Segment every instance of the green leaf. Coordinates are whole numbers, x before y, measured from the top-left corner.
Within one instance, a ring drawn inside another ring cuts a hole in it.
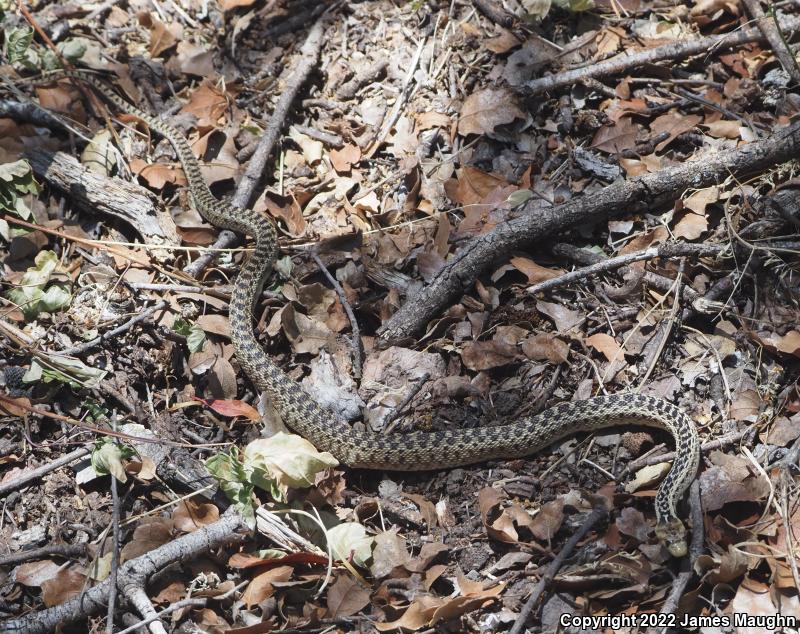
[[[528,189],[519,189],[509,195],[506,202],[510,204],[512,207],[516,207],[524,203],[528,200],[533,196],[533,192]]]
[[[92,466],[97,474],[110,474],[118,480],[123,483],[127,481],[127,476],[122,463],[123,459],[128,459],[135,455],[131,448],[115,443],[108,438],[99,442],[95,447],[92,453],[91,460]]]
[[[44,290],[59,263],[58,257],[53,251],[43,250],[36,255],[35,266],[29,268],[23,276],[19,285],[6,292],[6,297],[19,306],[28,320],[33,319],[41,312],[53,312],[68,306],[72,296],[63,285],[55,284]]]
[[[371,557],[375,538],[368,536],[365,527],[358,523],[352,522],[346,522],[333,527],[327,531],[328,543],[331,548],[334,558],[338,560],[352,560],[357,566],[367,567],[367,562]]]
[[[188,336],[186,334],[187,342],[187,346],[191,352],[198,352],[202,350],[206,339],[206,333],[196,324],[191,326]]]
[[[285,500],[289,488],[304,488],[314,485],[316,474],[340,463],[329,452],[320,452],[307,440],[297,435],[280,432],[269,438],[255,440],[248,444],[244,451],[243,461],[245,470],[250,476],[250,481],[255,485],[270,492],[275,500]]]
[[[83,38],[72,38],[58,44],[58,47],[63,57],[67,59],[70,62],[74,63],[80,60],[86,52],[89,43]]]
[[[39,356],[34,357],[28,370],[22,378],[23,383],[33,383],[40,382],[45,383],[56,382],[65,384],[77,389],[82,387],[89,388],[96,387],[106,375],[107,371],[85,365],[82,361],[57,355],[45,355],[40,352]]]
[[[229,455],[222,451],[206,460],[205,464],[209,472],[218,482],[222,490],[248,522],[253,525],[255,518],[252,500],[254,488],[244,470],[243,465],[238,456],[238,450],[234,447]]]
[[[30,218],[31,213],[22,197],[28,194],[39,194],[39,187],[35,180],[29,164],[22,159],[11,163],[0,164],[0,210],[7,211],[24,219]]]
[[[25,60],[27,56],[27,50],[32,42],[33,34],[33,29],[27,26],[22,27],[12,28],[5,31],[5,54],[9,62],[12,64]]]
[[[173,322],[172,330],[176,333],[185,337],[189,335],[191,330],[191,324],[184,319],[178,318]]]

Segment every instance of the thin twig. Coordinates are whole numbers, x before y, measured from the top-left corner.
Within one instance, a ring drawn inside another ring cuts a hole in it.
[[[718,255],[726,249],[726,245],[681,243],[676,241],[663,244],[620,256],[608,258],[575,271],[569,272],[531,286],[527,288],[526,292],[533,294],[559,287],[611,270],[632,264],[639,261],[657,258],[683,256],[701,256]]]
[[[336,293],[350,321],[352,334],[351,339],[353,354],[353,374],[355,379],[360,379],[362,374],[362,351],[360,331],[355,315],[342,287],[329,271],[315,251],[311,251],[311,256],[323,274],[332,286]]]
[[[579,541],[585,537],[597,524],[606,519],[608,513],[606,509],[596,505],[586,518],[582,525],[570,538],[548,567],[546,571],[537,584],[519,614],[516,621],[509,634],[523,634],[526,628],[526,624],[531,617],[538,604],[539,600],[565,561],[572,553]]]
[[[165,299],[157,304],[144,310],[123,324],[89,341],[55,353],[60,355],[73,356],[79,355],[96,346],[106,340],[111,339],[129,330],[135,325],[147,319],[154,313],[167,307],[168,303]]]
[[[317,62],[322,45],[325,41],[324,30],[328,15],[326,11],[316,22],[309,31],[308,35],[300,50],[300,59],[287,66],[285,73],[280,79],[285,88],[274,108],[263,134],[231,201],[233,207],[248,208],[266,170],[266,163],[271,155],[297,94]],[[213,261],[213,254],[204,254],[185,267],[184,272],[195,278]],[[239,239],[233,231],[223,230],[215,241],[214,248],[228,248],[238,243]]]
[[[703,552],[704,532],[704,519],[700,492],[699,481],[695,480],[691,485],[689,497],[690,503],[690,514],[692,525],[692,535],[689,547],[689,557],[688,562],[684,563],[684,570],[678,574],[677,578],[673,581],[671,590],[661,609],[661,614],[673,614],[677,611],[679,602],[689,582],[694,577],[694,563]],[[666,633],[666,628],[661,631]]]

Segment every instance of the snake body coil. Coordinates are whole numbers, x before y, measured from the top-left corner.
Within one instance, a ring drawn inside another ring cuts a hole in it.
[[[699,458],[699,442],[692,420],[682,410],[662,399],[635,394],[600,396],[581,401],[561,403],[534,416],[513,424],[465,430],[381,435],[356,431],[324,409],[271,361],[256,339],[252,324],[252,309],[277,255],[276,231],[272,221],[262,214],[246,209],[238,209],[214,197],[201,173],[200,166],[184,136],[166,123],[133,106],[95,78],[75,71],[59,71],[55,77],[69,77],[87,84],[122,111],[137,116],[169,141],[177,154],[187,178],[189,191],[198,212],[214,225],[252,236],[256,242],[254,252],[244,265],[236,280],[229,309],[232,338],[238,360],[256,387],[266,392],[285,424],[308,439],[319,449],[328,451],[343,463],[353,467],[408,471],[448,468],[498,458],[517,458],[535,453],[567,435],[619,425],[634,424],[666,429],[674,436],[677,456],[657,492],[655,502],[657,520],[656,533],[675,557],[686,554],[685,529],[674,508],[696,474]]]

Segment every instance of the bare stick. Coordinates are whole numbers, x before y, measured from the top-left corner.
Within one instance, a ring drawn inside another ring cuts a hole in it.
[[[705,54],[718,49],[728,49],[748,43],[767,39],[758,28],[750,27],[726,34],[689,39],[631,53],[621,53],[611,58],[592,65],[532,80],[525,85],[524,91],[527,96],[535,95],[556,89],[570,86],[588,77],[594,78],[627,73],[634,68],[663,61],[683,59],[691,56]],[[794,16],[782,18],[781,29],[787,33],[792,33],[800,29],[800,18]]]
[[[677,611],[679,602],[689,582],[694,575],[694,563],[703,552],[704,529],[703,512],[700,494],[699,481],[695,479],[690,488],[689,500],[690,506],[690,515],[692,523],[692,535],[689,547],[689,558],[688,563],[672,584],[672,588],[661,609],[661,614],[673,614]]]
[[[126,562],[120,569],[119,587],[130,598],[134,588],[141,587],[153,573],[173,563],[187,561],[199,555],[213,551],[220,547],[245,540],[249,533],[242,515],[232,512],[225,515],[218,521],[161,546],[135,559]],[[56,606],[3,622],[3,631],[30,634],[46,634],[56,629],[86,618],[103,610],[112,580],[108,579],[84,593]]]
[[[353,311],[343,289],[339,283],[327,269],[317,253],[312,250],[311,255],[320,270],[329,281],[336,293],[347,315],[351,325],[352,335],[353,361],[353,374],[356,379],[360,379],[362,374],[362,350],[360,332],[359,326]]]
[[[55,470],[79,460],[85,457],[91,453],[91,447],[83,447],[62,456],[35,469],[25,472],[19,477],[0,484],[0,498],[15,490],[23,488],[32,482]]]
[[[580,540],[584,538],[588,532],[607,517],[608,513],[605,508],[596,506],[586,518],[583,524],[570,538],[548,567],[545,573],[538,582],[520,613],[509,634],[521,634],[525,632],[526,624],[532,615],[538,604],[539,600],[565,561],[572,553]]]
[[[644,467],[674,460],[676,454],[673,450],[659,455],[647,455],[628,463],[620,477],[623,478],[625,473],[638,471]],[[703,443],[700,448],[702,452],[706,452],[736,443],[746,436],[751,429],[748,429],[725,436]]]
[[[105,340],[113,338],[131,329],[136,324],[146,320],[154,313],[167,307],[168,303],[165,299],[157,304],[146,309],[123,324],[89,341],[55,353],[62,355],[72,356],[81,354],[98,345]]]
[[[37,560],[55,556],[68,558],[83,556],[87,550],[87,544],[82,543],[78,544],[53,544],[40,548],[16,552],[0,557],[0,567],[6,567],[33,560]]]
[[[300,58],[287,67],[287,75],[284,83],[285,87],[275,107],[265,130],[231,201],[234,207],[245,208],[249,207],[266,168],[266,164],[271,154],[299,90],[316,64],[324,39],[324,32],[327,20],[327,14],[323,14],[310,30],[300,52]],[[189,264],[183,271],[195,278],[213,261],[214,254],[206,253]],[[230,248],[238,243],[238,237],[233,231],[223,230],[219,235],[213,248]]]
[[[688,188],[702,188],[724,180],[731,176],[757,173],[796,156],[800,145],[800,123],[795,123],[770,137],[735,149],[694,160],[654,173],[616,182],[591,196],[574,199],[564,204],[546,208],[536,208],[538,201],[529,203],[518,212],[518,216],[467,242],[437,274],[433,281],[406,302],[390,320],[379,329],[381,347],[406,338],[419,331],[446,306],[450,304],[501,256],[522,248],[531,243],[578,225],[607,220],[611,217],[648,212],[671,203]]]
[[[800,70],[792,52],[783,38],[779,30],[776,22],[772,17],[768,17],[763,11],[759,0],[742,0],[749,14],[756,22],[758,28],[771,47],[773,52],[780,62],[783,68],[791,78],[793,83],[797,84],[800,83]]]
[[[717,255],[727,247],[722,245],[670,242],[658,246],[645,249],[624,255],[605,259],[591,265],[536,284],[527,288],[526,292],[533,294],[572,283],[601,273],[628,265],[638,261],[664,257]]]

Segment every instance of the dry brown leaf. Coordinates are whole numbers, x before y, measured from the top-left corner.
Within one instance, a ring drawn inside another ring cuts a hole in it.
[[[498,126],[510,124],[516,120],[526,120],[526,115],[520,104],[518,96],[509,89],[501,87],[481,89],[467,97],[461,109],[461,114],[458,124],[458,131],[463,137],[472,134],[483,134],[490,135]]]
[[[495,54],[501,55],[520,46],[522,42],[512,32],[502,28],[500,34],[483,42],[484,46]]]
[[[215,87],[206,83],[202,83],[197,89],[192,92],[188,103],[186,103],[180,111],[194,115],[197,119],[197,124],[199,128],[207,129],[217,127],[228,106],[228,101],[226,95]]]
[[[333,469],[327,469],[316,473],[315,478],[314,487],[321,497],[332,507],[336,507],[342,504],[344,500],[343,494],[346,488],[346,482],[344,476],[344,472]]]
[[[583,313],[571,310],[560,304],[538,300],[536,303],[537,310],[552,319],[559,333],[564,333],[569,331],[582,322],[584,318]]]
[[[648,525],[643,514],[636,509],[629,507],[624,507],[621,512],[615,523],[620,533],[633,537],[640,543],[646,543],[648,538]]]
[[[516,347],[496,340],[489,341],[471,342],[464,345],[461,351],[461,355],[462,361],[467,368],[471,370],[484,370],[501,366],[518,361],[521,357]]]
[[[261,212],[266,211],[275,218],[283,221],[286,225],[288,232],[295,236],[300,236],[305,233],[307,226],[307,222],[303,216],[301,207],[297,200],[294,196],[281,196],[276,193],[267,191],[258,200],[254,206],[254,210]]]
[[[693,129],[698,124],[703,120],[699,115],[687,115],[673,111],[660,116],[651,122],[650,126],[651,132],[655,135],[665,133],[669,134],[668,138],[656,145],[656,150],[660,152],[665,148],[678,136]]]
[[[156,190],[160,190],[164,188],[167,183],[175,185],[186,185],[187,183],[185,176],[181,168],[175,166],[162,163],[150,163],[138,158],[130,160],[131,171],[141,178],[145,180],[148,186]]]
[[[517,256],[510,258],[510,263],[520,272],[527,276],[529,284],[537,284],[543,281],[549,280],[564,274],[563,269],[551,269],[540,266],[535,262],[527,258]]]
[[[42,592],[42,601],[46,607],[51,607],[59,605],[80,594],[86,586],[87,578],[84,574],[70,568],[59,570],[54,578],[44,581],[41,586]]]
[[[439,557],[442,553],[449,552],[450,548],[446,545],[440,542],[430,542],[423,545],[418,556],[405,564],[405,568],[411,572],[422,572],[427,569],[435,559]]]
[[[136,558],[172,540],[172,531],[173,525],[172,521],[164,518],[153,517],[143,519],[134,531],[133,538],[130,542],[123,547],[120,557],[120,563]]]
[[[541,333],[526,338],[521,344],[521,348],[526,357],[532,360],[546,360],[556,363],[563,363],[568,360],[569,352],[569,344],[551,333]]]
[[[53,579],[59,571],[60,567],[56,562],[49,560],[39,560],[21,564],[14,569],[13,576],[14,581],[28,587],[39,587],[46,581]]]
[[[214,400],[207,402],[209,407],[221,415],[230,417],[243,416],[254,422],[260,422],[262,417],[253,406],[243,401],[234,399],[228,399],[226,400]]]
[[[254,605],[258,604],[273,595],[275,591],[273,583],[287,581],[291,578],[293,571],[292,566],[279,566],[255,576],[242,594],[241,600],[249,609]]]
[[[349,173],[353,165],[360,161],[362,155],[361,150],[358,146],[350,144],[346,144],[340,149],[335,149],[330,152],[329,156],[334,169],[339,173]]]
[[[771,347],[780,352],[800,357],[800,331],[796,330],[792,330],[783,335],[772,334],[766,337],[759,337],[766,346]]]
[[[585,339],[586,344],[603,354],[609,362],[615,361],[623,358],[622,349],[619,343],[612,337],[605,333],[597,333]]]
[[[156,58],[177,44],[183,38],[183,29],[180,23],[176,22],[167,24],[155,19],[151,19],[149,52],[151,57]]]
[[[765,498],[769,492],[769,483],[760,475],[753,475],[750,470],[750,464],[748,460],[739,456],[729,456],[720,452],[712,452],[711,457],[717,464],[704,470],[699,477],[703,507],[706,511],[717,511],[730,502],[756,502]]]
[[[193,532],[203,527],[218,521],[220,515],[219,510],[214,504],[197,502],[192,499],[185,499],[178,503],[172,515],[172,519],[176,530],[188,533]]]
[[[540,510],[532,519],[530,523],[526,522],[526,526],[536,538],[542,541],[548,541],[552,539],[561,527],[564,517],[563,511],[564,503],[564,499],[561,498],[545,503]]]
[[[696,213],[704,216],[708,205],[716,202],[720,200],[720,190],[718,186],[712,186],[695,191],[682,200],[683,206]]]
[[[590,147],[611,154],[617,154],[625,150],[632,149],[635,145],[638,131],[638,127],[631,121],[629,117],[625,117],[620,119],[615,125],[608,126],[608,125],[600,127],[594,137]]]
[[[214,52],[186,40],[183,40],[178,43],[177,50],[177,63],[181,71],[185,74],[190,74],[199,77],[213,78],[216,74],[213,61],[214,59]]]
[[[708,228],[708,222],[705,216],[694,213],[685,213],[674,227],[673,232],[676,237],[681,237],[690,241],[695,240],[701,236]]]
[[[405,565],[412,559],[407,550],[405,539],[400,536],[395,532],[390,530],[377,534],[374,538],[374,546],[372,554],[372,558],[373,562],[369,568],[374,577],[379,579],[388,576],[396,567]]]
[[[740,121],[734,120],[720,120],[716,121],[703,123],[703,127],[707,128],[709,136],[716,138],[737,139],[741,138],[741,131],[742,125]]]
[[[357,613],[369,604],[370,600],[370,595],[369,591],[359,585],[351,576],[345,574],[338,577],[338,578],[328,591],[327,602],[328,611],[327,616],[330,618],[341,618],[351,616]]]

